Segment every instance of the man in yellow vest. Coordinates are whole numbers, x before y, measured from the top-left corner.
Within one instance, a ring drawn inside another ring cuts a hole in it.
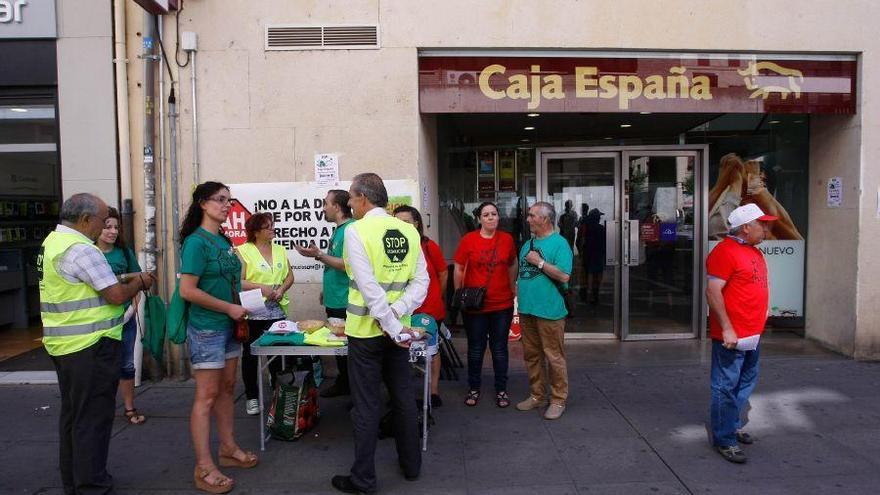
[[[385,208],[388,202],[388,195],[382,179],[374,173],[364,173],[354,177],[350,190],[349,204],[357,221],[344,231],[344,266],[351,280],[346,311],[346,332],[349,344],[349,369],[355,448],[355,460],[348,476],[334,476],[331,481],[333,488],[348,493],[372,493],[376,491],[375,454],[382,404],[380,385],[384,379],[391,396],[399,464],[406,479],[412,481],[419,477],[421,465],[415,396],[412,385],[408,349],[411,341],[420,337],[410,327],[410,316],[421,304],[427,293],[429,278],[418,232],[413,226],[389,215]]]
[[[118,280],[103,254],[94,244],[103,229],[109,208],[102,200],[90,194],[76,194],[64,202],[60,210],[61,223],[43,242],[37,261],[44,345],[56,368],[61,398],[60,427],[60,467],[64,493],[69,494],[115,493],[106,465],[115,407],[115,400],[120,371],[123,304],[141,290],[150,288],[153,280],[149,274],[130,275],[123,281]]]

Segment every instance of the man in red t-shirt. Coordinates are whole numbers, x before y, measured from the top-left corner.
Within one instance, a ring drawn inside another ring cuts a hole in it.
[[[778,218],[765,215],[756,204],[746,204],[735,209],[729,216],[730,234],[712,250],[707,259],[707,298],[710,310],[710,336],[712,341],[711,390],[711,423],[712,440],[716,449],[726,460],[736,463],[746,463],[746,457],[738,443],[751,444],[754,440],[749,434],[741,431],[740,414],[756,384],[758,372],[759,349],[757,344],[767,319],[769,303],[768,271],[763,255],[755,246],[764,240],[769,229],[768,223]]]

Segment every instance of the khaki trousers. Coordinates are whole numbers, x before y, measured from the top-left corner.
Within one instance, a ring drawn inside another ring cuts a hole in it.
[[[555,320],[549,320],[529,315],[521,314],[520,319],[524,357],[527,368],[531,395],[543,402],[547,397],[546,390],[545,366],[549,370],[550,402],[564,405],[568,395],[568,383],[564,344],[564,337],[565,319]]]

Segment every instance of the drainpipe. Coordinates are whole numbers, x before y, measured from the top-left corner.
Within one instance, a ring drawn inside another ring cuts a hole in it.
[[[114,0],[113,4],[114,42],[114,64],[116,89],[115,94],[117,114],[117,144],[119,160],[120,200],[119,205],[127,244],[133,246],[133,224],[131,166],[129,114],[127,77],[126,26],[125,0]]]
[[[192,95],[192,124],[193,134],[192,138],[193,146],[193,164],[192,162],[193,186],[200,184],[199,171],[198,127],[197,108],[196,57],[197,50],[194,42],[191,50],[187,50],[191,53],[191,73]]]
[[[172,248],[166,249],[166,253],[174,252],[174,274],[178,273],[180,269],[179,248],[179,210],[178,181],[179,173],[178,168],[177,145],[177,119],[179,115],[177,112],[177,104],[173,86],[168,100],[169,108],[168,116],[169,124],[169,156],[170,178],[171,204],[172,240]]]

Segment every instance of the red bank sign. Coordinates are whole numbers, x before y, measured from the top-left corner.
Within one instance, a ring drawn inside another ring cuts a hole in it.
[[[425,113],[564,112],[602,112],[791,113],[820,113],[853,114],[856,108],[856,59],[847,57],[829,57],[825,60],[808,57],[765,58],[755,55],[708,56],[702,58],[695,57],[626,58],[450,56],[424,56],[419,58],[419,81],[420,111]]]

